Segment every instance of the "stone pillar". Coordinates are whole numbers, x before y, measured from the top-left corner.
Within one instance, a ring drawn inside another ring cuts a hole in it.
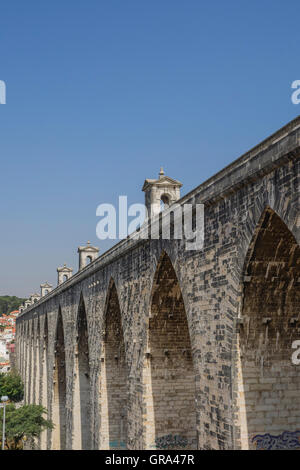
[[[34,357],[33,350],[35,345],[34,344],[34,334],[32,326],[30,321],[30,327],[28,341],[29,353],[28,362],[28,366],[27,387],[27,394],[28,404],[34,403],[33,402],[33,390],[34,382],[33,378],[34,372]]]
[[[24,368],[25,372],[24,377],[24,398],[25,404],[29,404],[29,392],[28,388],[30,369],[30,348],[29,325],[28,323],[25,348],[26,348],[25,355],[25,361]]]
[[[33,399],[35,404],[39,404],[40,386],[40,370],[39,351],[39,345],[40,339],[38,334],[35,341],[35,358],[36,356],[35,363],[35,382]]]
[[[21,337],[20,355],[19,359],[20,367],[20,374],[23,382],[24,384],[24,372],[25,354],[25,329],[24,324],[23,322],[21,326],[22,330]]]
[[[75,356],[74,365],[74,383],[73,406],[73,437],[72,450],[81,450],[82,448],[81,418],[81,414],[80,403],[81,403],[80,396],[80,382],[79,375],[78,352],[78,345],[76,344]]]
[[[46,338],[44,337],[42,352],[42,377],[40,395],[40,402],[42,406],[48,410],[47,389],[48,380],[47,379],[48,375],[47,366],[47,349]],[[47,447],[47,430],[45,430],[41,435],[41,449],[46,451]]]

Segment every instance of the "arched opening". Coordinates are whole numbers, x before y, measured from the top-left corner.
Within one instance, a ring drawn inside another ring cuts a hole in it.
[[[90,264],[92,261],[92,257],[91,256],[87,256],[86,259],[86,266]]]
[[[90,378],[89,355],[88,336],[87,319],[83,297],[81,297],[79,305],[77,321],[77,339],[75,355],[75,381],[73,407],[73,418],[74,431],[73,448],[86,450],[91,448],[91,443],[90,402],[91,398],[90,393]]]
[[[125,355],[125,350],[119,302],[115,284],[111,281],[106,307],[105,330],[105,336],[103,339],[101,361],[101,382],[100,386],[101,396],[101,441],[100,445],[101,449],[127,449],[127,369]]]
[[[241,445],[242,449],[300,448],[300,367],[292,362],[292,343],[299,338],[300,318],[299,314],[300,296],[300,249],[293,235],[277,214],[268,208],[262,216],[246,258],[243,282],[243,301],[241,314],[242,324],[238,340],[239,363],[238,384],[238,401]]]
[[[40,402],[45,409],[48,410],[48,352],[48,326],[47,315],[45,316],[44,329],[42,355],[42,375],[40,395]],[[41,433],[41,449],[46,451],[47,447],[47,432],[46,430]]]
[[[49,290],[47,289],[45,289],[45,294],[46,296],[49,292]]]
[[[62,450],[66,448],[66,375],[65,354],[64,335],[61,309],[59,308],[57,323],[55,350],[55,367],[53,381],[54,394],[53,409],[53,420],[55,427],[53,431],[53,450]]]
[[[163,194],[160,199],[160,210],[161,212],[166,209],[170,206],[170,199],[168,195],[167,194]]]
[[[195,377],[187,318],[181,291],[175,271],[167,254],[163,253],[155,274],[152,292],[151,311],[149,320],[148,339],[144,370],[145,404],[146,408],[145,425],[146,432],[145,441],[146,448],[169,449],[197,449],[197,441],[195,395]]]
[[[66,275],[64,275],[63,278],[63,282],[67,281],[68,280],[68,276]]]

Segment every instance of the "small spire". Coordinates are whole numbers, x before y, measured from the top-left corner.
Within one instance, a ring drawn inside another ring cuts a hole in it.
[[[164,175],[163,167],[161,167],[160,170],[159,174],[159,178],[162,178]]]
[[[90,245],[90,241],[89,242],[88,240],[87,245]]]

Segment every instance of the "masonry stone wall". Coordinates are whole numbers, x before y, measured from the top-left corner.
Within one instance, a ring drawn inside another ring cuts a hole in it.
[[[243,379],[239,395],[240,401],[239,407],[242,421],[242,440],[244,449],[255,447],[255,436],[266,434],[282,434],[287,428],[300,429],[300,376],[297,365],[291,362],[291,344],[300,337],[299,313],[300,309],[300,248],[295,239],[278,216],[274,212],[267,210],[263,215],[256,238],[249,251],[249,257],[244,278],[242,314],[243,322],[240,333],[240,374]]]
[[[300,122],[298,118],[180,200],[179,204],[205,204],[205,234],[203,250],[188,251],[184,240],[125,240],[93,262],[20,315],[17,320],[18,364],[25,383],[26,402],[34,400],[47,404],[48,413],[56,425],[55,430],[40,438],[42,448],[86,448],[82,434],[91,436],[89,448],[116,448],[141,449],[159,447],[169,448],[234,449],[254,447],[257,434],[292,432],[299,430],[298,404],[300,368],[291,364],[291,341],[300,336],[299,299],[299,253],[300,231],[299,207],[300,143]],[[35,367],[32,339],[32,324],[36,330],[39,318],[40,368]],[[90,408],[81,415],[82,398],[88,395]],[[40,392],[31,390],[37,382],[32,379],[39,369]]]

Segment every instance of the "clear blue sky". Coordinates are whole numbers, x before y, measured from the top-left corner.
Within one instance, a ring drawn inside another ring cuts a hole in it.
[[[291,103],[291,82],[300,78],[299,57],[300,1],[264,0],[257,1],[143,0],[26,0],[1,1],[0,16],[0,78],[7,84],[7,105],[0,105],[1,198],[0,203],[1,228],[0,237],[0,294],[26,296],[39,289],[40,283],[46,280],[56,283],[56,268],[65,262],[78,270],[77,247],[89,240],[105,251],[110,244],[96,239],[96,206],[103,202],[115,203],[119,194],[128,196],[130,202],[143,202],[142,186],[144,179],[156,177],[162,164],[168,175],[183,182],[182,194],[189,191],[300,113],[300,107]]]

